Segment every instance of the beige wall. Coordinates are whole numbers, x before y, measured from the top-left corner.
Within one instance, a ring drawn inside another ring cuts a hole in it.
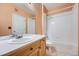
[[[35,30],[37,34],[42,34],[42,4],[38,3],[39,4],[34,4],[35,7],[37,12],[36,14],[35,27],[36,29]]]
[[[78,4],[78,57],[79,55],[79,2]]]
[[[12,13],[16,12],[21,15],[25,17],[31,16],[30,15],[30,14],[25,12],[21,9],[17,7],[13,4],[0,4],[0,35],[4,35],[11,34],[12,30],[7,28],[10,27],[8,26],[12,27],[12,19],[11,21],[12,17]]]
[[[35,7],[37,12],[36,17],[36,33],[39,34],[44,34],[43,31],[43,24],[42,24],[44,19],[43,18],[43,13],[47,13],[48,11],[45,6],[41,6],[43,5],[39,3],[40,4],[34,4]]]

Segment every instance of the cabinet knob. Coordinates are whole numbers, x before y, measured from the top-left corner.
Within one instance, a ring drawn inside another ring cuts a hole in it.
[[[41,48],[40,46],[39,49]]]
[[[43,41],[45,41],[44,39]]]
[[[33,50],[33,48],[30,48],[30,50]]]

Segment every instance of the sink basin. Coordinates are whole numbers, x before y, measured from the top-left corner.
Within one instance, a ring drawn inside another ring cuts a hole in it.
[[[22,38],[18,39],[10,40],[9,43],[24,43],[28,42],[32,40],[32,38]]]
[[[4,40],[8,40],[10,37],[11,36],[0,36],[0,41]]]

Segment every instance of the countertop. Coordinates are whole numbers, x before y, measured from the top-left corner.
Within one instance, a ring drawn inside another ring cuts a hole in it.
[[[24,43],[9,43],[10,40],[12,40],[12,39],[8,39],[8,35],[7,37],[6,35],[7,38],[5,40],[1,40],[2,37],[0,37],[0,55],[3,55],[9,52],[19,48],[23,46],[34,42],[38,40],[40,40],[45,37],[45,35],[41,35],[35,34],[37,35],[33,34],[24,34],[23,37],[32,37],[32,40],[28,42]]]

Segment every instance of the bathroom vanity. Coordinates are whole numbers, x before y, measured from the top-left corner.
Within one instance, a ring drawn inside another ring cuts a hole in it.
[[[3,44],[2,46],[0,45],[0,55],[7,56],[42,56],[46,55],[46,41],[45,43],[46,39],[45,40],[46,37],[42,35],[31,35],[31,36],[33,39],[27,42],[21,43],[8,42],[10,41],[8,40],[6,40],[6,41],[2,43],[2,41],[0,44]],[[26,36],[28,37],[27,34]],[[30,35],[29,34],[29,36],[30,36]]]

